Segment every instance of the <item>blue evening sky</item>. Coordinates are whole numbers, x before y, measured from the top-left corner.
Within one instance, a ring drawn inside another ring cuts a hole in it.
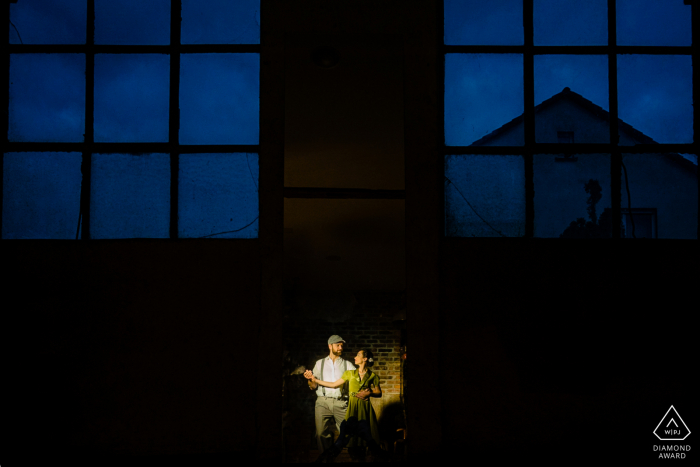
[[[140,0],[95,0],[95,44],[111,44],[134,45],[144,44],[151,45],[166,45],[170,43],[170,11],[171,5],[169,0],[150,0],[146,1]]]
[[[523,113],[522,59],[519,55],[448,54],[445,59],[445,140],[447,145],[468,145]],[[692,70],[690,56],[620,55],[618,59],[618,101],[620,118],[660,143],[692,143]],[[522,2],[518,0],[445,0],[445,43],[451,45],[523,45]],[[618,45],[667,45],[686,46],[691,44],[690,7],[681,0],[617,0]],[[536,45],[603,45],[607,43],[607,2],[603,0],[572,1],[552,0],[534,0],[534,40]],[[605,109],[609,110],[607,56],[550,55],[535,57],[535,105],[568,87]]]

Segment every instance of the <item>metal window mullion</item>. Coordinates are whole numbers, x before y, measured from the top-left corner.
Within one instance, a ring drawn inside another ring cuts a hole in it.
[[[94,63],[95,59],[94,38],[95,11],[94,6],[94,0],[88,0],[87,5],[85,58],[85,129],[81,167],[82,179],[80,201],[80,215],[78,231],[83,230],[80,239],[85,240],[90,240],[90,210],[92,146],[94,142]]]
[[[533,0],[523,0],[523,20],[524,42],[523,59],[524,111],[523,115],[524,133],[524,149],[525,197],[526,215],[525,238],[534,238],[534,224],[535,220],[534,201],[534,155],[533,151],[535,146],[535,120],[534,109],[535,105],[534,90],[534,56],[535,52],[534,41],[534,13]]]
[[[617,74],[617,55],[618,51],[616,39],[616,0],[608,0],[608,76],[609,98],[609,136],[612,149],[610,153],[611,201],[612,227],[612,238],[620,238],[622,234],[621,229],[621,197],[622,157],[619,145],[618,91]]]
[[[0,124],[3,132],[2,139],[4,148],[8,148],[9,114],[9,95],[10,91],[9,87],[10,79],[10,60],[11,54],[9,48],[3,60],[6,64],[5,71],[2,75],[2,85],[5,90],[2,95],[1,104],[3,109]],[[5,149],[0,154],[0,239],[2,231],[3,205],[4,186],[3,182],[4,178],[4,161]],[[10,3],[6,2],[6,7],[1,10],[0,19],[6,26],[6,30],[5,37],[9,37],[10,31],[10,26],[9,22],[10,16]]]
[[[603,55],[607,54],[609,49],[607,45],[537,45],[534,54],[537,55]],[[445,53],[469,53],[504,54],[521,53],[523,46],[511,45],[444,45],[443,49]],[[688,55],[692,53],[690,46],[659,46],[637,45],[629,45],[627,46],[617,46],[618,53],[623,54],[677,55]]]
[[[92,142],[89,146],[91,153],[120,153],[131,154],[154,153],[169,153],[175,150],[181,154],[190,153],[257,153],[260,145],[176,145],[172,146],[170,142],[153,143],[126,142]],[[88,146],[82,142],[61,142],[57,143],[45,142],[8,142],[5,146],[5,152],[43,152],[47,151],[64,152],[84,152]]]
[[[697,157],[700,156],[698,148],[698,139],[700,136],[700,103],[698,99],[700,98],[700,61],[698,58],[697,47],[693,47],[691,56],[692,62],[692,69],[693,115],[693,143],[694,150],[692,151]],[[700,36],[697,32],[700,27],[700,9],[697,2],[691,2],[691,28],[692,39],[691,43],[696,45],[700,40]],[[697,214],[697,223],[698,227],[697,236],[700,240],[700,207]],[[700,164],[697,164],[696,171],[696,175],[699,186],[700,184]],[[700,190],[698,190],[698,206],[700,206]]]
[[[260,53],[260,48],[259,44],[185,44],[179,46],[181,53]],[[169,53],[171,49],[171,45],[143,45],[121,44],[93,44],[94,49],[96,54],[102,53],[119,54],[145,54],[150,53],[165,54]],[[37,54],[60,53],[83,53],[85,46],[84,44],[7,44],[10,53],[33,53]]]
[[[170,59],[169,100],[169,134],[170,156],[170,212],[169,239],[178,239],[179,171],[179,129],[180,123],[179,100],[181,43],[181,0],[171,0]]]
[[[613,153],[619,147],[606,143],[535,143],[532,149],[533,154],[586,154]],[[633,146],[619,146],[620,152],[634,154],[656,154],[660,152],[669,153],[697,153],[697,146],[693,144],[638,144]],[[488,155],[512,155],[522,152],[521,147],[515,146],[444,146],[443,155],[465,155],[469,154]]]
[[[437,76],[438,98],[436,103],[439,119],[437,123],[437,136],[436,146],[442,150],[438,152],[437,156],[441,158],[440,163],[436,165],[440,173],[435,173],[436,181],[436,186],[440,189],[439,203],[436,207],[442,215],[439,219],[441,233],[439,239],[445,240],[447,229],[447,215],[445,205],[445,193],[446,185],[445,162],[448,148],[445,143],[445,67],[446,57],[448,50],[444,43],[444,1],[437,1],[437,16],[438,20],[437,29],[436,40],[439,53],[438,56]],[[442,254],[443,241],[441,241],[438,244],[438,255]],[[405,185],[405,192],[411,188],[407,185]],[[404,62],[404,69],[407,65]],[[405,169],[405,173],[409,171]]]

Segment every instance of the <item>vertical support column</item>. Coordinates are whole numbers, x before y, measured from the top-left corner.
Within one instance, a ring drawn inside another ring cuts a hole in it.
[[[434,373],[440,361],[439,290],[439,268],[440,248],[444,227],[443,197],[444,159],[441,149],[444,145],[444,135],[441,131],[443,115],[438,113],[442,106],[439,102],[444,99],[443,86],[439,81],[443,73],[442,30],[442,0],[405,2],[406,32],[404,51],[404,127],[406,210],[406,252],[407,350],[405,403],[408,445],[413,461],[430,460],[439,451],[442,439],[441,424],[441,400],[438,383],[421,384],[427,374]]]
[[[621,196],[622,156],[618,146],[619,140],[617,71],[616,17],[616,0],[608,0],[608,66],[609,88],[609,123],[611,152],[610,156],[611,194],[612,232],[612,238],[621,238]]]
[[[254,385],[256,412],[255,428],[256,440],[256,457],[260,460],[282,462],[281,406],[282,399],[281,362],[283,347],[282,322],[283,296],[283,228],[284,200],[283,196],[284,176],[284,18],[285,0],[261,0],[260,110],[259,199],[259,238],[261,270],[261,296],[258,335],[257,362],[257,380]]]
[[[698,150],[700,134],[700,61],[696,46],[692,50],[693,85],[692,83],[693,101],[693,132],[694,130],[693,144],[696,157],[700,156],[700,151]],[[700,41],[700,10],[700,6],[696,0],[684,0],[691,5],[692,31],[692,44],[697,45]],[[700,208],[698,211],[698,227],[697,238],[700,239]],[[697,165],[697,176],[698,184],[700,187],[700,164]],[[700,206],[700,190],[698,190],[698,206]]]
[[[535,116],[534,109],[535,105],[534,90],[534,15],[533,0],[524,0],[523,7],[524,52],[523,57],[524,107],[524,135],[525,151],[523,155],[524,159],[526,212],[526,227],[525,238],[534,238],[534,223],[535,219],[534,200],[534,159],[533,148],[535,144]]]
[[[179,153],[175,150],[179,143],[179,126],[180,122],[179,95],[180,67],[181,20],[181,0],[171,0],[170,58],[169,99],[169,130],[170,164],[171,173],[170,178],[170,216],[169,235],[172,240],[178,238],[178,223]]]
[[[3,143],[3,147],[7,147],[8,143],[9,117],[9,84],[10,80],[9,76],[10,72],[10,54],[8,50],[3,58],[6,65],[5,70],[2,74],[1,82],[0,86],[4,89],[0,103],[2,109],[0,112],[0,129],[3,133],[0,139]],[[3,198],[4,188],[3,184],[4,176],[4,151],[0,153],[0,239],[2,231],[3,205]],[[10,16],[10,1],[4,8],[0,9],[0,20],[6,25],[5,32],[5,37],[9,37],[11,27],[9,22]]]
[[[85,58],[86,62],[85,67],[86,82],[85,91],[85,132],[84,136],[85,148],[82,154],[82,162],[81,166],[82,178],[80,201],[80,212],[76,236],[84,240],[90,239],[90,205],[91,183],[91,159],[94,140],[94,64],[95,60],[94,41],[95,8],[94,0],[88,0],[87,5],[86,36]]]

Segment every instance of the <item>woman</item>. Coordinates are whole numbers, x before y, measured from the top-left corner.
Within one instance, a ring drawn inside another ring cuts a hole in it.
[[[357,369],[344,372],[340,379],[334,382],[319,381],[310,370],[303,375],[316,384],[330,388],[337,388],[349,381],[349,387],[350,397],[345,419],[340,426],[340,434],[336,443],[332,448],[323,452],[317,462],[337,456],[343,448],[350,443],[350,447],[359,446],[364,452],[364,447],[368,446],[373,456],[378,457],[385,457],[386,453],[379,448],[379,433],[376,415],[370,401],[370,397],[381,397],[382,393],[378,375],[370,370],[374,362],[372,352],[363,348],[356,355],[354,361]]]

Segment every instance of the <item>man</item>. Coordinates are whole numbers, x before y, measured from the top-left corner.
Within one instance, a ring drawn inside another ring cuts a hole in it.
[[[317,398],[315,406],[315,420],[318,449],[322,452],[332,447],[334,443],[333,435],[331,429],[334,422],[339,432],[341,423],[345,417],[348,405],[348,383],[344,384],[341,388],[332,389],[323,387],[309,380],[308,384],[311,390],[316,390]],[[345,342],[339,335],[333,335],[328,339],[329,357],[316,361],[313,371],[307,370],[304,375],[309,378],[312,372],[317,379],[324,381],[334,382],[341,378],[343,373],[348,370],[356,370],[355,366],[341,357]],[[357,395],[363,397],[369,397],[365,393]]]

